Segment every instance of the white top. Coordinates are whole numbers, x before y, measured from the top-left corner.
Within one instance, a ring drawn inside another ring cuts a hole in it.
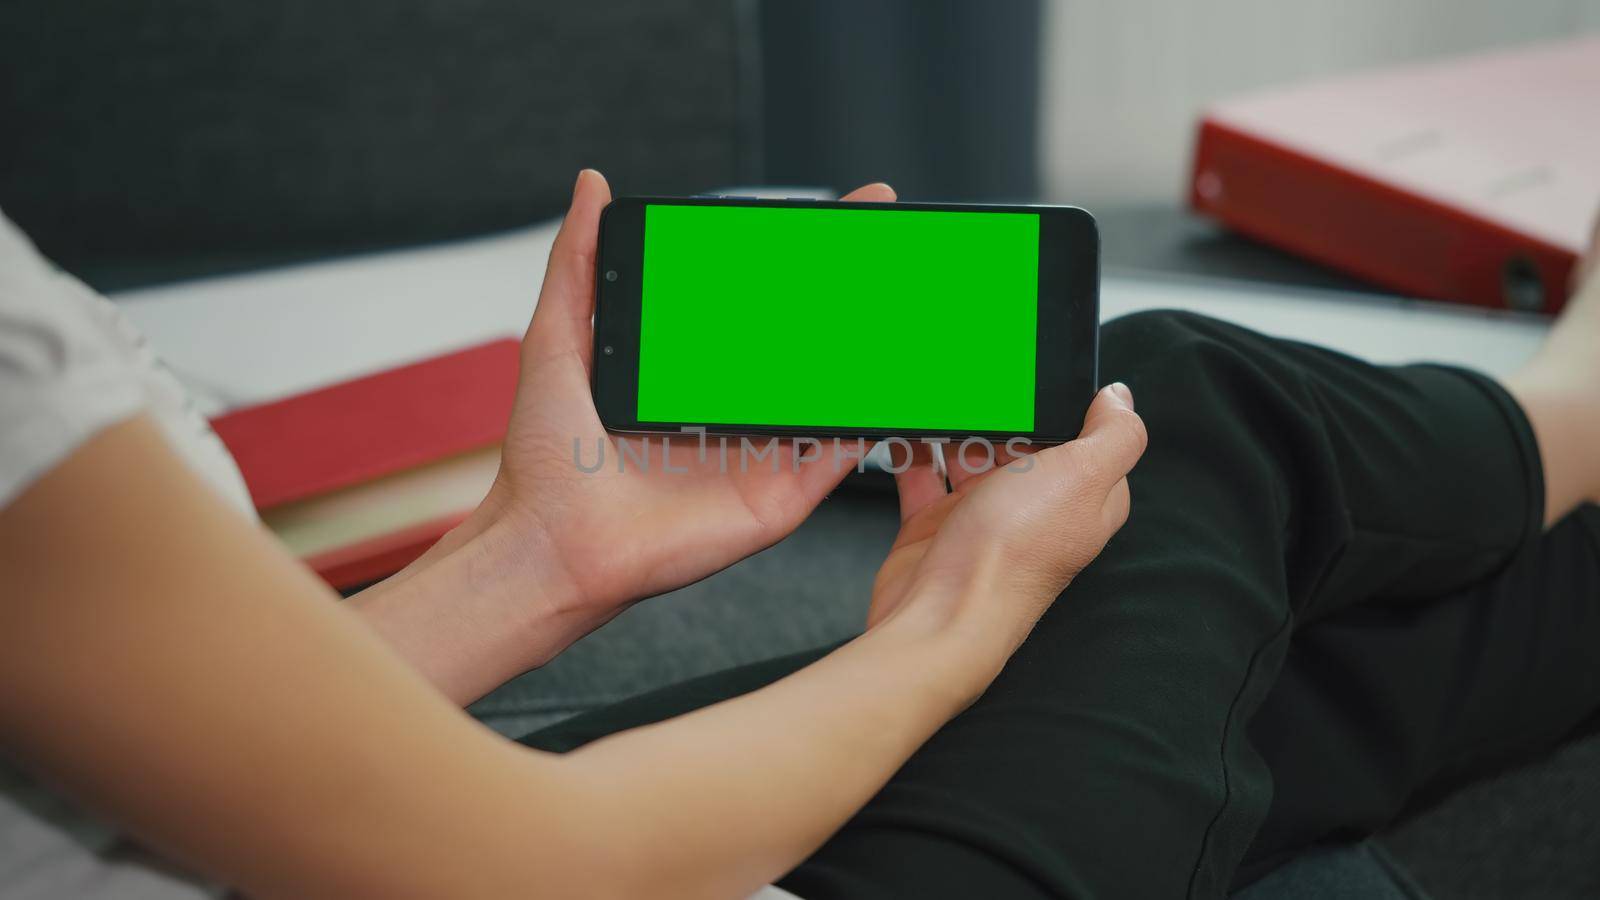
[[[230,455],[174,377],[159,362],[138,333],[110,302],[43,259],[20,231],[0,213],[0,507],[4,507],[88,439],[105,428],[143,412],[156,422],[176,451],[243,515],[255,516],[248,492]],[[0,757],[0,892],[12,900],[72,897],[138,900],[173,900],[214,896],[217,891],[156,864],[93,816],[44,790]]]
[[[0,212],[0,509],[90,438],[107,427],[142,413],[157,423],[176,452],[243,515],[255,517],[249,495],[234,462],[189,395],[117,307],[40,256],[23,233]],[[219,887],[184,877],[170,864],[145,854],[92,815],[44,789],[0,757],[0,892],[9,900],[51,900],[68,897],[90,900],[195,900],[221,895]],[[790,894],[768,887],[750,900],[794,900]]]
[[[248,492],[231,457],[175,377],[160,363],[145,340],[111,303],[73,277],[52,267],[9,220],[0,212],[0,412],[5,426],[0,432],[0,507],[5,505],[92,434],[143,411],[157,422],[176,451],[244,515],[255,516]]]

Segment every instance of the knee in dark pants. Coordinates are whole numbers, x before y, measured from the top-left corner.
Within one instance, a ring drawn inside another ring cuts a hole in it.
[[[1328,455],[1315,413],[1318,405],[1300,362],[1285,357],[1282,343],[1237,325],[1187,311],[1155,310],[1125,316],[1104,325],[1101,334],[1101,380],[1126,382],[1149,432],[1149,447],[1134,472],[1143,487],[1159,482],[1167,493],[1188,482],[1207,482],[1221,490],[1258,492],[1271,497],[1273,516],[1284,510],[1288,495],[1280,468],[1262,468],[1266,459],[1287,460],[1289,466],[1325,483],[1336,484],[1335,461]]]
[[[1185,359],[1195,359],[1217,329],[1234,327],[1200,314],[1182,310],[1158,309],[1138,312],[1117,318],[1101,326],[1100,335],[1101,381],[1106,382],[1136,377],[1142,369],[1152,367],[1157,361],[1169,364]]]
[[[1200,430],[1202,434],[1214,432],[1219,424],[1218,415],[1231,419],[1241,405],[1251,406],[1263,380],[1270,380],[1259,366],[1261,356],[1249,348],[1264,339],[1246,329],[1196,313],[1178,310],[1148,310],[1121,317],[1102,326],[1100,337],[1100,382],[1122,381],[1132,389],[1138,409],[1150,426]]]

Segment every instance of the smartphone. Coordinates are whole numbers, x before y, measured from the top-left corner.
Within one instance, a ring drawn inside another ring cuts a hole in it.
[[[1093,216],[1078,207],[834,202],[794,199],[619,197],[602,214],[598,252],[593,389],[600,420],[613,433],[704,431],[709,434],[1029,440],[1048,444],[1075,438],[1097,386],[1098,236]]]

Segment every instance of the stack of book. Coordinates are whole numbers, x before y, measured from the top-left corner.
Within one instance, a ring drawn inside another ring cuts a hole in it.
[[[476,506],[494,481],[517,382],[519,343],[508,338],[276,401],[233,411],[212,419],[212,425],[236,459],[264,523],[296,554],[334,587],[346,590],[390,575],[417,557]]]

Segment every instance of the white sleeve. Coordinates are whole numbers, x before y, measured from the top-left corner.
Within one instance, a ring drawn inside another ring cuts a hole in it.
[[[74,293],[86,289],[75,280],[54,270],[11,222],[0,213],[0,508],[6,505],[92,435],[139,412],[146,402],[139,380]]]

